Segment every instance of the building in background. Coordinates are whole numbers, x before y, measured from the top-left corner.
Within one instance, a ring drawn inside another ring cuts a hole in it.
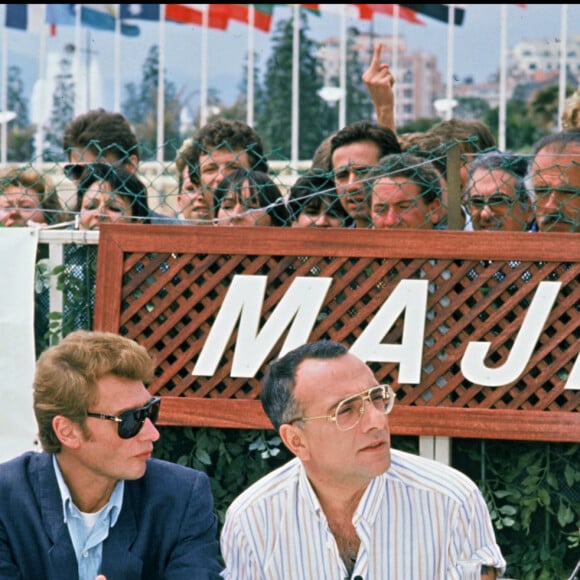
[[[394,49],[397,49],[397,71],[393,71],[396,79],[396,124],[400,126],[420,118],[432,118],[438,116],[433,105],[435,100],[443,95],[443,87],[440,73],[437,68],[437,57],[425,51],[408,53],[404,38],[361,32],[355,28],[349,28],[350,45],[348,50],[356,52],[364,70],[371,61],[374,47],[378,41],[384,45],[383,61],[391,65],[394,61]],[[319,55],[324,64],[325,72],[325,86],[339,86],[340,41],[338,37],[329,37],[322,40]]]
[[[396,42],[398,63],[396,75],[396,122],[399,127],[420,118],[433,118],[438,116],[433,105],[435,100],[444,96],[445,88],[441,75],[437,67],[437,57],[426,51],[409,53],[404,38],[398,37]],[[548,42],[544,39],[520,41],[509,50],[506,89],[507,99],[511,99],[516,87],[520,86],[520,94],[531,99],[537,90],[558,83],[560,64],[560,43]],[[383,59],[392,66],[394,59],[395,38],[391,35],[375,35],[352,28],[348,30],[353,47],[348,48],[357,52],[365,69],[371,61],[374,43],[382,42],[384,46]],[[482,98],[493,108],[499,107],[499,64],[498,72],[485,81],[476,83],[470,78],[458,79],[453,89],[454,96],[464,98]],[[340,41],[338,37],[328,37],[322,41],[319,53],[325,68],[325,84],[329,86],[339,86]],[[580,34],[568,39],[567,56],[567,83],[574,86],[580,85]]]
[[[538,73],[551,73],[560,69],[560,42],[548,42],[544,39],[519,41],[509,52],[509,74],[523,84],[536,78]],[[576,79],[576,84],[580,79],[580,35],[568,38],[566,59],[568,72]]]

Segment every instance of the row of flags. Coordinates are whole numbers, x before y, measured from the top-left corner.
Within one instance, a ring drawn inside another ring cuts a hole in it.
[[[141,33],[136,20],[159,21],[163,16],[166,21],[207,27],[226,31],[231,20],[252,25],[255,29],[270,33],[275,6],[290,6],[285,4],[165,4],[163,12],[160,4],[48,4],[44,5],[16,4],[5,4],[5,27],[29,32],[40,33],[43,25],[49,25],[51,35],[56,35],[58,26],[72,26],[79,25],[99,30],[115,31],[120,24],[120,33],[127,37],[135,37]],[[426,4],[397,5],[393,4],[299,4],[313,14],[345,11],[347,17],[364,20],[371,20],[378,14],[395,17],[413,24],[425,25],[419,14],[448,23],[450,7],[453,5],[454,25],[462,25],[465,14],[465,5]]]

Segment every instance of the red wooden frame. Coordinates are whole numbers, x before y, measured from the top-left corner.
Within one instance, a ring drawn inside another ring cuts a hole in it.
[[[263,273],[269,278],[264,304],[265,316],[272,311],[295,274],[333,276],[333,289],[325,306],[329,317],[313,330],[312,339],[324,337],[346,341],[356,337],[393,286],[383,280],[418,276],[419,271],[434,281],[429,308],[445,322],[446,334],[439,333],[440,320],[426,328],[434,345],[425,345],[424,356],[434,370],[417,385],[398,385],[395,365],[381,365],[380,370],[397,391],[398,402],[390,418],[394,434],[579,442],[580,438],[580,390],[564,389],[564,381],[578,356],[579,236],[572,234],[434,231],[389,231],[348,229],[250,228],[226,228],[174,226],[103,225],[100,233],[94,327],[98,329],[120,332],[138,341],[159,357],[160,375],[149,390],[163,397],[160,424],[234,428],[272,428],[259,403],[259,377],[238,380],[228,376],[235,340],[230,341],[219,376],[205,380],[191,378],[192,359],[198,355],[232,278],[237,273]],[[558,280],[563,286],[534,354],[519,383],[493,388],[468,384],[457,369],[463,341],[490,340],[499,359],[506,356],[539,281]]]

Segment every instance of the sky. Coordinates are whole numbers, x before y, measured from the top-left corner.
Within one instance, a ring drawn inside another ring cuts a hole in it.
[[[464,24],[454,28],[453,70],[456,78],[473,77],[476,82],[485,80],[498,71],[500,47],[500,4],[484,4],[480,5],[466,5]],[[199,103],[201,56],[201,27],[165,23],[165,67],[167,79],[173,82],[194,114]],[[208,86],[217,89],[220,97],[229,105],[233,102],[242,79],[245,56],[248,49],[248,26],[232,22],[227,31],[208,30]],[[523,8],[508,4],[507,37],[508,49],[522,40],[544,39],[546,43],[558,43],[561,35],[561,4],[528,4]],[[89,106],[112,108],[114,91],[114,38],[113,33],[83,30],[82,42],[84,58],[89,58],[85,49],[88,42],[91,50],[90,58],[99,71],[88,84],[95,93],[102,86],[101,102],[96,94]],[[405,39],[409,52],[424,50],[435,54],[443,80],[447,78],[448,44],[448,29],[446,24],[422,15],[425,25],[421,27],[400,21],[399,34]],[[122,84],[140,81],[143,64],[150,47],[159,42],[159,24],[138,21],[142,34],[137,38],[123,38],[121,42],[121,72]],[[16,64],[22,68],[26,95],[31,96],[34,81],[38,78],[40,42],[37,36],[7,28],[8,65]],[[310,37],[321,40],[329,36],[338,36],[340,24],[338,15],[325,13],[318,17],[309,14]],[[66,44],[74,43],[74,27],[59,27],[55,36],[46,38],[46,51],[58,60]],[[254,45],[260,62],[265,63],[270,55],[272,35],[256,30],[254,34]],[[567,35],[569,39],[580,34],[580,5],[568,5]],[[393,33],[393,18],[377,14],[373,25],[375,34],[389,34]],[[286,5],[276,5],[274,11],[273,32],[278,21],[292,17],[292,8]],[[370,26],[367,21],[350,19],[348,24],[366,32]]]

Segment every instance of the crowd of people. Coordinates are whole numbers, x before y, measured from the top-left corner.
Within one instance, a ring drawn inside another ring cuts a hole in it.
[[[376,120],[359,120],[330,135],[312,154],[311,169],[286,191],[272,174],[260,135],[244,122],[219,119],[204,126],[185,140],[174,157],[177,176],[176,203],[161,211],[149,207],[148,189],[139,173],[140,156],[138,140],[124,115],[96,109],[74,118],[64,130],[63,148],[68,160],[63,172],[77,186],[75,207],[63,207],[52,181],[28,165],[6,169],[0,176],[0,225],[13,226],[29,224],[72,226],[70,221],[74,216],[76,228],[97,229],[100,223],[114,222],[195,225],[254,225],[375,228],[390,229],[410,227],[448,229],[450,211],[458,210],[460,228],[465,230],[548,231],[578,232],[580,227],[579,172],[578,93],[569,97],[562,119],[564,130],[539,140],[529,156],[499,150],[491,130],[482,121],[454,119],[440,121],[425,132],[397,134],[395,125],[394,80],[388,65],[381,62],[382,46],[377,43],[372,62],[362,76],[374,106]],[[299,219],[300,213],[313,207],[324,208],[330,219]],[[458,167],[448,167],[448,151],[455,146],[460,152]],[[372,211],[373,199],[383,198],[381,214]]]
[[[499,578],[507,566],[495,539],[489,511],[477,486],[459,471],[440,463],[390,448],[389,416],[396,399],[389,385],[379,384],[369,367],[341,344],[323,340],[299,346],[268,366],[260,398],[267,417],[295,458],[249,487],[230,505],[220,534],[207,475],[201,472],[152,458],[161,401],[146,390],[154,375],[154,364],[144,347],[113,333],[77,330],[39,355],[34,382],[34,408],[43,452],[28,452],[0,466],[0,578],[111,580],[116,578],[273,580],[291,578],[427,578],[432,579]],[[465,230],[579,232],[580,223],[580,131],[574,126],[538,141],[529,157],[499,150],[488,127],[478,121],[443,120],[422,134],[397,135],[394,120],[393,77],[378,45],[364,79],[375,108],[377,121],[361,120],[340,129],[313,151],[312,166],[285,193],[271,173],[260,136],[244,122],[221,119],[208,124],[186,140],[175,156],[178,184],[176,216],[150,209],[146,187],[139,175],[139,145],[129,123],[121,114],[96,109],[73,119],[64,132],[65,173],[76,185],[76,208],[64,208],[50,179],[32,168],[12,168],[0,175],[0,224],[5,226],[50,225],[96,229],[103,223],[178,224],[182,226],[242,226],[448,229],[451,189],[460,188],[460,216]],[[450,146],[460,147],[458,174],[450,177],[445,156]]]

